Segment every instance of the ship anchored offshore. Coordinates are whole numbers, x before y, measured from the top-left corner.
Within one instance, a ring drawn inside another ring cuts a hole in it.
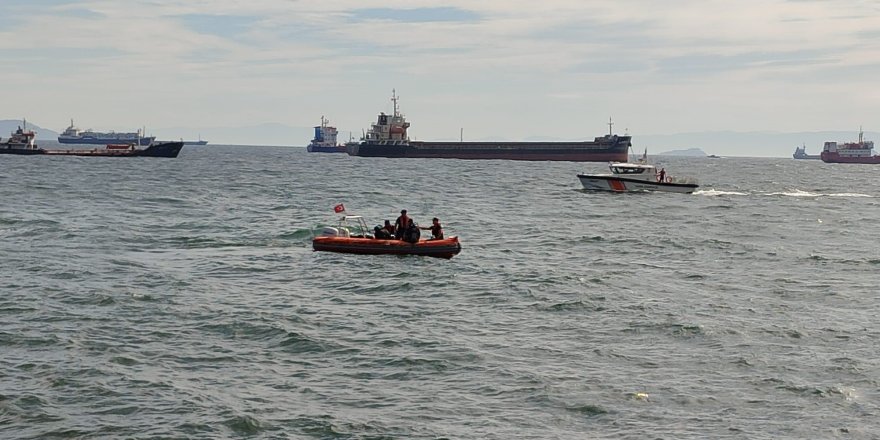
[[[380,114],[360,143],[352,143],[345,145],[349,155],[369,157],[412,158],[499,159],[545,161],[583,161],[606,162],[611,161],[626,162],[631,144],[631,135],[614,135],[610,129],[613,123],[609,122],[609,134],[596,138],[592,141],[534,142],[487,141],[481,142],[461,141],[457,142],[411,141],[406,133],[410,124],[400,112],[398,103],[399,98],[394,90],[391,99],[394,105],[392,115]]]
[[[858,142],[848,142],[839,145],[837,142],[825,142],[823,150],[820,155],[823,162],[830,163],[849,163],[872,164],[880,164],[880,155],[873,155],[873,149],[874,145],[873,141],[868,141],[864,140],[862,128],[860,127],[859,137]]]
[[[58,142],[64,144],[91,144],[98,145],[130,143],[136,143],[140,146],[148,146],[156,140],[154,136],[147,137],[143,130],[139,129],[137,132],[117,133],[112,131],[107,133],[97,132],[90,129],[83,131],[76,127],[71,118],[71,124],[58,137]]]
[[[307,152],[338,153],[345,153],[346,151],[345,146],[339,145],[337,143],[337,137],[338,133],[337,128],[329,125],[329,120],[325,119],[324,116],[321,116],[321,125],[314,127],[314,136],[307,148]]]

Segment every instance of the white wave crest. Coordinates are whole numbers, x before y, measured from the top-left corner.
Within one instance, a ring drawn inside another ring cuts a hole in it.
[[[740,195],[744,196],[749,194],[746,193],[733,191],[723,191],[712,189],[708,190],[699,190],[692,193],[695,195],[712,196],[735,195]]]

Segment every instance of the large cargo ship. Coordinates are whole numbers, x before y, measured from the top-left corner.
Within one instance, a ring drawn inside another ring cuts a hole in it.
[[[137,132],[121,133],[117,133],[112,131],[108,133],[96,132],[89,129],[84,131],[80,130],[74,124],[72,119],[70,126],[63,131],[58,137],[58,142],[64,144],[92,144],[101,145],[121,143],[136,143],[141,146],[146,146],[152,144],[156,137],[147,137],[140,128]]]
[[[600,162],[615,161],[626,162],[631,144],[631,136],[626,135],[618,136],[611,132],[612,123],[609,121],[609,134],[596,138],[592,141],[552,142],[519,142],[499,141],[477,142],[466,141],[454,142],[411,141],[408,137],[407,130],[411,125],[399,111],[397,95],[393,92],[394,111],[392,115],[379,114],[377,122],[373,124],[361,142],[346,144],[348,155],[370,157],[415,158],[499,159],[547,161],[589,161]]]
[[[880,164],[880,155],[873,154],[874,141],[865,141],[860,127],[859,138],[858,142],[849,142],[838,145],[838,142],[825,142],[823,150],[821,153],[821,161],[828,163],[849,163],[872,164]]]

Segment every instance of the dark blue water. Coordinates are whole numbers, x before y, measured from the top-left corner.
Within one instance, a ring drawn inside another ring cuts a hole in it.
[[[695,195],[590,193],[580,190],[577,172],[604,170],[603,164],[357,158],[270,147],[187,147],[177,159],[0,156],[0,438],[314,438],[319,439],[702,438],[880,438],[880,331],[878,299],[880,184],[876,165],[836,165],[789,159],[662,159],[670,174],[696,177],[703,186]],[[439,216],[448,234],[461,237],[463,252],[451,260],[418,257],[341,255],[311,251],[312,229],[334,222],[333,206],[339,203],[376,224],[405,208],[422,225]]]

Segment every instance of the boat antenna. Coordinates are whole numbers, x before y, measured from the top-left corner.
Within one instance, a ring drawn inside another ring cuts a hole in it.
[[[611,117],[609,117],[609,124],[608,122],[609,130],[609,136],[613,135],[613,133],[612,128],[614,124]]]
[[[460,142],[463,142],[463,128],[464,127],[460,128]]]
[[[394,117],[399,117],[398,102],[399,97],[396,94],[396,89],[392,89],[392,97],[391,99],[394,105]]]
[[[862,144],[863,142],[863,132],[862,127],[860,124],[859,140],[859,144]]]

